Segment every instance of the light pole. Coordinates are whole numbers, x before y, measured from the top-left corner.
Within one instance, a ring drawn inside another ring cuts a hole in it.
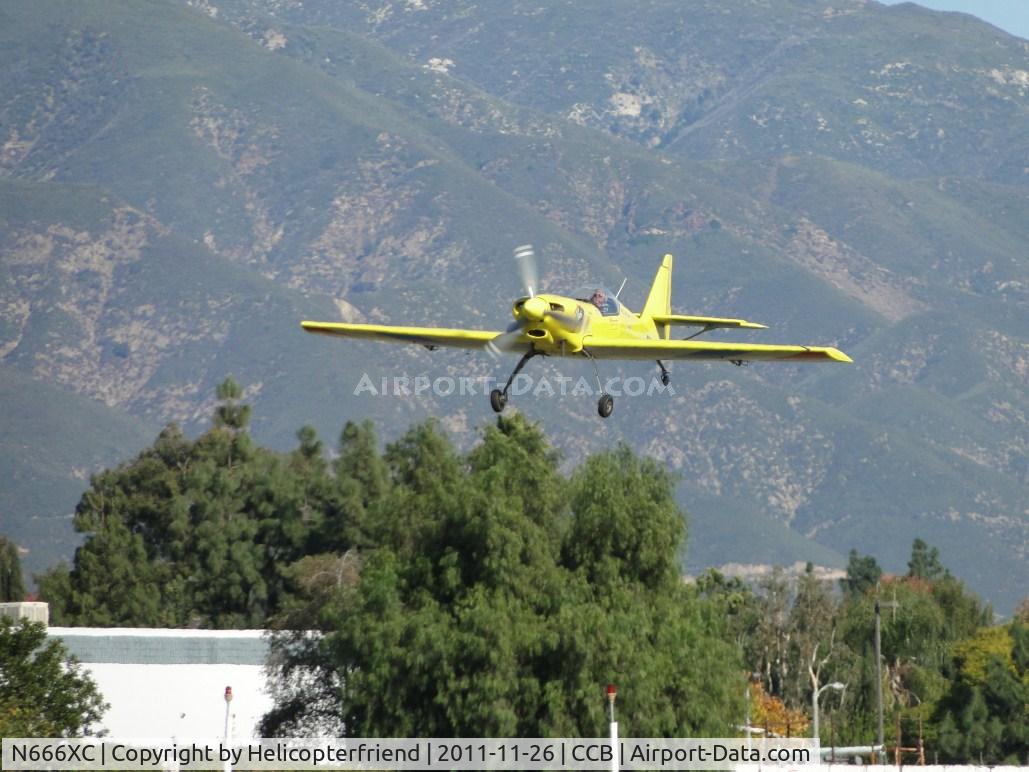
[[[879,754],[883,753],[884,736],[881,657],[881,638],[880,603],[877,597],[874,606],[874,631],[875,639],[874,643],[876,663],[876,687],[877,709],[877,744],[879,748]]]
[[[618,750],[618,726],[615,717],[615,701],[617,693],[615,684],[608,683],[606,691],[609,704],[610,716],[610,745],[612,758],[611,763],[611,768],[612,772],[618,772],[619,763]]]
[[[751,689],[749,680],[745,692],[745,723],[744,728],[746,740],[746,747],[748,754],[751,749],[751,715],[750,711],[751,697]]]
[[[231,731],[230,708],[233,697],[231,686],[226,686],[224,691],[225,711],[224,736],[224,744],[227,750],[231,744]],[[226,761],[224,765],[224,772],[232,772],[231,761]]]
[[[839,682],[832,682],[821,687],[813,692],[812,699],[813,733],[812,735],[815,740],[819,739],[819,713],[818,700],[822,692],[830,688],[836,691],[842,691],[846,686]]]

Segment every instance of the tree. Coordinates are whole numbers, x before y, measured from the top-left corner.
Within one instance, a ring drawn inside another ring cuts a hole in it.
[[[848,596],[860,596],[876,586],[882,577],[882,570],[873,556],[860,556],[856,549],[851,549],[849,554],[845,578],[840,580],[841,590]]]
[[[747,662],[758,675],[766,693],[783,699],[791,685],[796,682],[797,674],[802,665],[792,657],[791,644],[792,632],[790,624],[791,589],[789,580],[779,568],[759,581],[756,602],[757,613],[755,623],[747,639],[745,650]]]
[[[1025,646],[1029,633],[1025,625],[1016,620],[1009,625],[979,629],[974,635],[954,646],[956,676],[948,692],[940,702],[936,717],[940,726],[939,747],[943,760],[950,761],[1016,765],[1025,761],[1026,750],[1029,746],[1029,663]]]
[[[908,563],[908,577],[932,581],[949,575],[940,562],[938,549],[934,547],[930,548],[922,539],[916,538],[912,545],[911,556]]]
[[[11,619],[0,618],[0,737],[67,737],[91,734],[107,707],[93,682],[59,641],[48,638],[44,625],[23,620],[16,625]]]
[[[64,607],[64,612],[95,626],[162,626],[173,621],[162,610],[160,581],[154,567],[147,559],[145,548],[140,533],[132,533],[121,518],[104,518],[98,525],[93,537],[76,550],[75,568],[71,575],[71,594]]]
[[[339,442],[339,455],[333,464],[332,495],[325,498],[327,503],[324,520],[316,536],[320,550],[341,554],[353,547],[367,545],[370,537],[367,531],[369,522],[369,510],[381,505],[391,486],[389,467],[380,454],[373,424],[369,420],[359,424],[348,421],[342,430]]]
[[[251,410],[250,406],[239,402],[243,395],[243,389],[230,375],[216,388],[216,395],[220,403],[216,409],[214,423],[215,427],[223,427],[233,431],[243,431],[248,427]]]
[[[17,547],[13,542],[0,536],[0,602],[21,601],[25,598],[25,590]]]
[[[790,625],[793,631],[793,645],[798,663],[798,678],[795,688],[798,695],[803,694],[809,704],[825,680],[825,674],[835,668],[840,657],[836,644],[836,605],[831,595],[828,583],[817,578],[809,561],[803,575],[798,578],[796,595],[790,615]]]
[[[221,403],[215,413],[212,428],[195,440],[188,440],[174,424],[164,429],[153,444],[129,462],[95,475],[76,509],[75,528],[87,536],[70,569],[57,567],[39,581],[43,597],[51,602],[55,621],[72,624],[243,627],[259,626],[285,603],[291,591],[287,567],[305,555],[334,493],[314,430],[300,430],[298,449],[287,456],[256,446],[245,431],[250,408],[237,402],[243,391],[230,378],[217,389]]]
[[[651,461],[638,458],[625,449],[592,457],[568,480],[556,472],[556,456],[537,427],[518,416],[499,418],[472,452],[460,457],[432,422],[414,428],[384,452],[391,482],[382,503],[368,508],[369,532],[376,537],[349,566],[360,566],[356,583],[324,573],[319,614],[322,637],[284,632],[275,637],[277,702],[261,728],[269,736],[335,720],[334,730],[363,736],[589,736],[604,729],[603,685],[612,679],[620,684],[631,728],[643,736],[676,736],[683,732],[727,732],[742,712],[739,659],[721,637],[724,625],[719,609],[682,584],[676,566],[684,519],[674,501],[670,477]]]
[[[646,586],[657,588],[677,579],[679,574],[679,548],[685,538],[685,519],[674,500],[673,481],[667,471],[652,459],[639,459],[625,445],[612,452],[591,456],[573,475],[571,505],[574,516],[564,548],[564,561],[573,570],[584,571],[589,582],[606,585],[618,581],[634,580]]]
[[[934,581],[912,576],[888,577],[880,582],[878,593],[847,596],[840,612],[839,638],[844,648],[838,679],[849,684],[843,709],[846,720],[837,723],[842,742],[865,743],[874,738],[877,711],[874,648],[874,605],[878,597],[883,607],[881,617],[881,641],[886,740],[893,743],[897,717],[906,722],[905,736],[909,736],[921,719],[926,744],[930,751],[940,748],[947,726],[939,721],[938,706],[950,689],[955,670],[954,653],[958,644],[988,623],[991,616],[989,609],[957,579],[941,570]]]
[[[803,711],[789,708],[777,697],[767,694],[759,680],[755,680],[750,684],[752,709],[751,722],[752,726],[764,729],[773,737],[794,737],[803,736],[807,730],[810,723],[808,716]]]

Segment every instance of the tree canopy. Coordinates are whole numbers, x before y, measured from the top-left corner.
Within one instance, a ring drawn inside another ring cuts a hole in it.
[[[432,423],[415,427],[383,453],[390,483],[379,486],[385,493],[367,509],[368,531],[378,536],[362,556],[359,581],[331,583],[312,623],[324,632],[318,637],[283,632],[276,641],[278,705],[262,726],[266,735],[304,730],[316,719],[336,720],[335,730],[365,736],[504,736],[591,735],[604,731],[603,686],[611,680],[620,683],[625,720],[641,737],[729,731],[742,697],[742,666],[734,649],[720,638],[721,620],[679,578],[678,551],[684,536],[684,517],[674,500],[672,481],[661,467],[622,448],[592,457],[567,479],[557,472],[557,458],[538,428],[515,416],[486,429],[482,443],[462,457]],[[312,711],[309,699],[315,672],[329,675]]]
[[[778,569],[751,583],[710,570],[690,584],[681,577],[687,522],[674,497],[675,482],[663,466],[624,447],[598,453],[567,469],[540,429],[516,414],[485,427],[479,444],[462,453],[434,421],[423,422],[381,449],[372,424],[347,422],[332,454],[311,426],[299,429],[295,450],[281,454],[253,442],[242,387],[229,380],[221,384],[210,430],[191,440],[172,424],[132,461],[94,475],[75,512],[75,527],[86,536],[71,566],[58,566],[39,580],[55,623],[140,626],[273,627],[275,633],[269,683],[276,705],[263,721],[265,735],[589,736],[604,732],[603,685],[618,683],[623,731],[640,736],[730,736],[744,719],[744,696],[749,677],[753,720],[778,733],[810,732],[812,695],[829,682],[845,686],[822,694],[822,743],[867,744],[875,740],[877,719],[874,608],[879,603],[886,743],[911,748],[920,736],[929,760],[998,763],[1024,759],[1029,698],[1029,611],[1000,626],[989,609],[944,567],[939,550],[916,538],[904,575],[886,575],[874,557],[851,551],[838,591],[810,565],[798,576]],[[15,588],[16,551],[0,544],[0,580]]]
[[[7,617],[0,617],[0,737],[68,737],[91,733],[107,707],[93,682],[59,641],[48,637],[44,625],[23,620],[17,623]]]

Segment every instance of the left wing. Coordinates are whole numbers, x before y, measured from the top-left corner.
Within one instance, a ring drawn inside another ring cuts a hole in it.
[[[471,349],[481,349],[487,343],[502,333],[500,332],[438,328],[428,328],[307,321],[302,321],[301,325],[305,331],[320,334],[397,343],[412,343],[430,347],[444,346]]]
[[[821,361],[852,362],[851,358],[836,348],[792,345],[770,345],[688,340],[670,340],[610,338],[588,336],[583,339],[583,348],[598,359],[669,360],[767,361],[774,360],[797,361]]]

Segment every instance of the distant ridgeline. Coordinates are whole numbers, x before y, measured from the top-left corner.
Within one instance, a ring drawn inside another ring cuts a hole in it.
[[[679,473],[677,498],[692,514],[691,571],[728,563],[845,565],[852,546],[902,573],[912,540],[929,534],[952,570],[1008,615],[1029,585],[1027,296],[1029,63],[1024,41],[965,15],[854,0],[724,4],[723,0],[563,3],[274,3],[262,0],[114,5],[83,0],[72,3],[5,3],[0,35],[0,405],[0,517],[33,574],[71,556],[79,543],[67,520],[93,472],[135,455],[163,425],[176,421],[191,438],[204,429],[216,383],[229,371],[249,385],[258,443],[288,452],[296,427],[310,423],[328,438],[353,417],[372,418],[382,437],[394,438],[429,416],[441,416],[458,448],[473,446],[485,413],[479,400],[425,393],[401,399],[354,394],[360,380],[419,374],[482,377],[510,370],[478,356],[354,343],[331,350],[299,334],[300,318],[491,329],[510,321],[509,250],[530,241],[539,249],[545,289],[559,291],[587,281],[625,287],[621,299],[638,309],[660,254],[676,254],[675,313],[740,315],[770,325],[767,333],[730,332],[740,343],[816,339],[848,351],[856,364],[835,372],[704,365],[676,369],[676,395],[634,399],[604,428],[573,398],[526,399],[518,408],[545,425],[570,466],[623,441]],[[278,580],[264,579],[268,596],[203,598],[204,588],[170,586],[182,600],[170,617],[184,619],[195,602],[213,608],[272,608]],[[259,555],[240,555],[241,585],[266,574]],[[657,370],[642,363],[601,370],[623,378]],[[154,616],[152,598],[135,597],[140,615]],[[213,561],[218,536],[202,535]]]

